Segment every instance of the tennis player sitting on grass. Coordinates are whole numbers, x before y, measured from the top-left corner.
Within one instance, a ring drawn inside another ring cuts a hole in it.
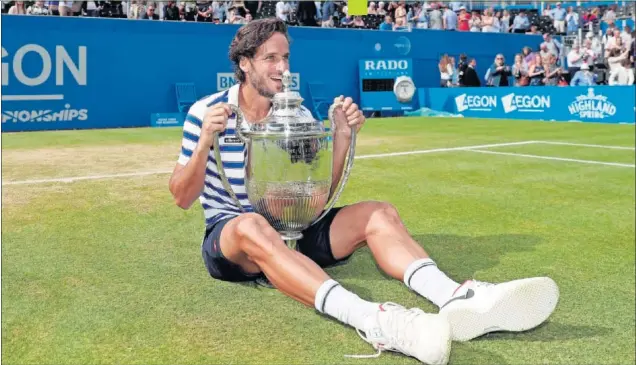
[[[206,230],[202,246],[203,259],[209,273],[215,279],[233,282],[253,281],[264,275],[279,291],[300,302],[357,329],[360,336],[378,350],[398,351],[428,364],[444,364],[448,362],[452,340],[467,341],[492,331],[523,331],[536,327],[547,319],[556,307],[559,295],[555,282],[549,278],[541,277],[518,280],[495,285],[471,280],[459,284],[442,272],[419,244],[410,237],[395,207],[385,202],[367,201],[333,209],[326,217],[303,232],[304,237],[297,242],[298,251],[291,250],[263,217],[252,212],[244,187],[245,146],[234,135],[236,121],[227,103],[239,106],[248,123],[261,120],[269,114],[273,95],[282,90],[282,76],[289,66],[289,42],[285,23],[275,18],[252,21],[238,30],[230,46],[229,56],[234,66],[238,83],[227,90],[202,99],[192,106],[184,124],[181,154],[170,181],[170,189],[178,206],[187,210],[198,197],[205,212]],[[408,309],[393,303],[375,303],[364,300],[329,277],[323,269],[347,261],[352,254],[364,245],[368,246],[378,266],[389,275],[440,308],[439,314],[426,313],[419,309]],[[334,169],[342,172],[351,136],[351,126],[359,130],[366,120],[352,99],[340,96],[337,100],[345,103],[335,116]],[[214,158],[213,148],[219,148],[232,188],[248,212],[242,214],[222,186]],[[213,133],[225,131],[219,146],[213,146]]]

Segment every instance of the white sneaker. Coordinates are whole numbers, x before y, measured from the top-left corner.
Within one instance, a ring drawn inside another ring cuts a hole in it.
[[[471,280],[464,283],[458,288],[453,296],[440,310],[439,314],[447,318],[450,324],[452,333],[452,339],[456,341],[467,341],[490,332],[501,331],[509,331],[518,332],[532,329],[544,322],[552,313],[556,307],[559,297],[559,290],[557,285],[552,279],[545,277],[537,277],[512,281],[499,284],[492,284]]]
[[[375,355],[348,355],[348,357],[378,357],[382,351],[390,351],[399,352],[417,359],[426,364],[433,365],[444,365],[448,363],[451,347],[450,327],[445,318],[436,314],[428,314],[417,308],[407,309],[402,306],[392,303],[385,303],[380,305],[380,309],[375,316],[369,318],[363,334],[358,330],[358,334],[378,351]]]

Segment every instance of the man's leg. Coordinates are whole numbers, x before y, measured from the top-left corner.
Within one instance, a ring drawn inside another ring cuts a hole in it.
[[[440,271],[421,246],[410,237],[395,208],[388,203],[376,202],[363,202],[342,208],[334,218],[330,231],[331,249],[335,259],[347,257],[366,242],[381,269],[394,278],[403,281],[408,287],[440,307],[440,313],[447,317],[451,325],[453,338],[460,341],[466,341],[492,331],[524,331],[535,327],[544,322],[555,309],[559,296],[558,288],[552,279],[543,277],[517,280],[496,285],[469,280],[460,285],[449,278]]]
[[[287,247],[279,235],[262,216],[248,212],[223,223],[219,232],[213,230],[206,238],[203,245],[204,257],[211,273],[222,279],[222,273],[209,266],[218,266],[219,262],[209,262],[217,259],[235,266],[245,275],[264,273],[273,285],[284,294],[308,306],[314,306],[318,311],[329,315],[366,333],[366,341],[372,343],[374,347],[399,351],[429,364],[446,364],[450,353],[450,329],[446,320],[440,316],[425,313],[416,309],[410,310],[397,306],[386,307],[378,303],[371,303],[346,290],[338,283],[329,277],[320,266],[304,255]]]

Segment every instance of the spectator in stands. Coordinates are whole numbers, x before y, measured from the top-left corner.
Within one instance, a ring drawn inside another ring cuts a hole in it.
[[[629,59],[625,58],[616,65],[612,70],[608,78],[608,84],[613,86],[616,85],[634,85],[634,73],[631,67],[631,63]]]
[[[566,14],[566,10],[562,6],[561,2],[557,2],[555,8],[551,11],[551,16],[554,22],[554,26],[557,33],[561,34],[565,34],[566,30],[565,23]]]
[[[512,76],[512,72],[510,67],[505,64],[505,60],[503,54],[498,54],[495,59],[495,61],[490,68],[491,84],[492,86],[499,87],[510,86],[511,84],[510,76]]]
[[[143,14],[145,13],[145,9],[143,5],[142,6],[141,1],[137,1],[133,0],[131,3],[127,16],[130,19],[140,19]],[[63,12],[61,2],[60,3],[60,14],[61,16]]]
[[[562,72],[562,68],[557,65],[557,58],[554,54],[550,54],[544,61],[546,71],[544,80],[543,81],[544,85],[549,86],[557,86],[561,78]]]
[[[397,4],[391,3],[394,7],[394,16],[395,22],[396,24],[400,24],[401,26],[405,26],[407,22],[407,12],[404,1],[400,1],[400,3],[396,5]]]
[[[387,15],[384,19],[384,22],[380,24],[379,29],[382,30],[393,30],[393,22],[391,16]]]
[[[155,6],[153,5],[148,5],[146,9],[146,11],[141,17],[141,19],[154,20],[160,20],[159,15],[155,14]]]
[[[197,9],[197,14],[196,21],[199,22],[212,22],[213,18],[213,12],[210,1],[197,1],[196,5]]]
[[[542,43],[540,46],[540,48],[539,55],[540,55],[543,60],[551,54],[546,44]]]
[[[365,27],[365,23],[361,16],[355,16],[353,22],[353,26],[356,27],[363,28]]]
[[[582,65],[585,61],[584,58],[587,54],[581,48],[577,42],[575,42],[567,56],[567,62],[568,72],[572,75],[579,71]]]
[[[179,13],[179,9],[177,6],[175,1],[168,1],[168,3],[164,6],[163,13],[163,20],[176,21],[180,20]]]
[[[593,49],[593,43],[592,39],[586,38],[581,48],[581,52],[583,55],[583,62],[587,64],[591,70],[594,66],[596,62],[597,56]]]
[[[457,28],[457,24],[458,20],[457,15],[448,5],[444,5],[442,6],[443,12],[443,29],[446,30],[451,31],[455,31]]]
[[[377,15],[387,15],[386,9],[385,7],[385,3],[382,1],[381,0],[378,4],[377,11]]]
[[[462,6],[461,7],[459,12],[458,21],[458,25],[457,29],[460,31],[469,31],[470,29],[470,23],[471,15],[467,12],[466,7]]]
[[[580,24],[580,18],[578,13],[574,11],[573,7],[571,6],[567,8],[567,13],[565,19],[566,26],[567,30],[567,34],[576,34],[578,31]]]
[[[534,60],[536,56],[532,51],[533,50],[529,47],[527,46],[522,48],[522,55],[524,59],[524,63],[529,66]]]
[[[514,86],[529,86],[528,67],[526,63],[522,54],[515,55],[514,64],[512,68],[512,75],[514,79]]]
[[[549,33],[545,33],[543,36],[544,41],[541,46],[546,45],[548,51],[554,55],[555,55],[557,59],[561,56],[561,51],[562,53],[563,48],[560,42],[559,42],[555,39]]]
[[[58,7],[59,15],[62,16],[71,16],[73,15],[72,4],[73,6],[73,1],[59,1],[58,3]]]
[[[542,16],[552,18],[550,19],[554,19],[551,17],[553,17],[551,5],[548,3],[547,3],[544,8],[543,13],[542,11]]]
[[[544,58],[539,54],[537,54],[534,59],[529,66],[529,70],[528,75],[530,79],[530,86],[539,86],[543,85],[544,76],[546,71],[543,62]]]
[[[609,25],[614,25],[616,20],[616,15],[615,11],[616,7],[615,5],[611,5],[603,15],[602,20],[603,21],[607,23]]]
[[[583,27],[588,27],[590,23],[594,24],[598,19],[596,14],[589,10],[586,10],[582,18],[582,23]]]
[[[377,14],[377,12],[376,3],[372,1],[370,2],[368,7],[367,12],[369,15],[373,15]]]
[[[482,30],[482,32],[498,32],[498,29],[496,27],[495,22],[495,18],[491,9],[486,9],[483,14],[481,18]]]
[[[457,67],[458,77],[458,84],[461,86],[465,85],[463,80],[465,75],[465,72],[468,66],[467,57],[467,55],[462,53],[459,59],[459,63]]]
[[[299,23],[299,25],[304,26],[318,26],[317,21],[316,23],[317,10],[315,2],[311,1],[299,1],[296,12],[296,18]],[[362,26],[364,26],[364,22],[362,22]]]
[[[537,25],[532,24],[530,27],[530,30],[525,34],[534,35],[540,35],[541,33],[538,29]]]
[[[530,22],[525,12],[526,11],[521,10],[520,12],[514,19],[512,27],[512,31],[515,33],[527,33],[530,27]]]
[[[227,4],[222,2],[217,1],[213,1],[211,5],[213,22],[214,22],[214,19],[218,19],[220,23],[221,22],[227,17]]]
[[[340,24],[344,26],[348,26],[353,25],[353,18],[347,14],[347,9],[346,5],[343,9],[343,11],[345,14],[345,16],[344,17],[340,19]]]
[[[437,4],[433,4],[432,7],[433,10],[429,13],[429,29],[441,30],[444,29],[443,26],[442,12],[438,9],[439,5]]]
[[[471,32],[481,32],[482,30],[482,23],[480,14],[477,11],[473,10],[471,16],[469,23]]]
[[[609,67],[610,73],[611,74],[618,68],[619,68],[624,60],[628,60],[629,50],[624,48],[613,48],[610,52],[607,58],[607,63]]]
[[[286,22],[287,22],[289,13],[291,12],[291,8],[288,2],[284,1],[278,1],[276,5],[276,17]]]
[[[429,27],[429,17],[428,12],[423,6],[419,6],[421,7],[418,7],[417,11],[414,17],[415,18],[416,28],[421,29],[428,29]]]
[[[631,48],[632,46],[633,38],[631,32],[632,34],[632,28],[628,25],[623,26],[623,30],[620,34],[620,38],[622,39],[623,45],[627,48]]]
[[[470,87],[481,87],[481,82],[476,71],[476,67],[477,63],[475,59],[471,58],[464,72],[463,79],[463,86]]]
[[[576,72],[570,82],[570,86],[591,86],[596,85],[596,75],[590,71],[590,67],[587,63],[583,63],[580,68],[580,70]]]
[[[14,5],[9,8],[8,13],[8,14],[15,15],[24,15],[28,14],[24,6],[24,1],[16,1]]]
[[[44,5],[44,1],[35,1],[35,3],[31,6],[29,6],[26,10],[26,14],[31,15],[49,15],[49,9]]]
[[[511,31],[511,23],[510,18],[511,18],[510,14],[508,10],[504,10],[502,15],[500,19],[500,31],[503,33],[507,33]]]
[[[438,65],[440,73],[440,87],[450,87],[451,83],[452,75],[454,71],[450,61],[450,57],[445,54],[441,59],[439,65]]]
[[[605,58],[609,57],[609,53],[615,48],[619,48],[617,46],[618,43],[622,44],[622,39],[620,35],[620,31],[616,28],[612,27],[612,29],[608,29],[604,38],[605,52]]]

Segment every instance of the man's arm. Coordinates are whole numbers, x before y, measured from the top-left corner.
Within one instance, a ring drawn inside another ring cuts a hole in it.
[[[195,104],[190,110],[184,123],[181,153],[169,182],[169,188],[177,205],[183,209],[189,209],[192,204],[200,195],[203,190],[205,180],[207,160],[210,149],[213,145],[213,134],[224,130],[229,116],[232,112],[226,104],[218,103],[208,109],[204,104]]]

